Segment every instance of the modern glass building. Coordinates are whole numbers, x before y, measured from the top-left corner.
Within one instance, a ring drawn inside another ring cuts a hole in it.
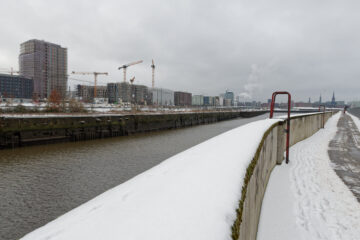
[[[204,104],[204,96],[202,95],[192,95],[192,105],[195,106],[203,106]]]
[[[152,94],[152,101],[153,105],[160,106],[174,106],[174,91],[168,89],[160,88],[151,88],[150,90]]]
[[[48,98],[53,90],[56,90],[60,95],[65,96],[67,88],[67,49],[62,47],[59,45],[39,40],[34,39],[25,42],[20,45],[19,66],[20,74],[27,78],[33,79],[34,94],[41,98]]]
[[[233,106],[234,104],[234,93],[229,91],[226,91],[224,97],[225,101],[227,104],[228,105],[230,101],[230,105]]]
[[[27,99],[31,99],[33,94],[33,80],[21,76],[15,75],[0,74],[0,97],[3,98],[16,98]]]

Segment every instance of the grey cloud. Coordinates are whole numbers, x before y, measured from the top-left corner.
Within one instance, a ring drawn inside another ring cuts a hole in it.
[[[122,81],[122,72],[116,69],[119,65],[142,58],[145,63],[128,68],[128,77],[135,76],[138,83],[151,85],[151,58],[156,62],[156,85],[173,89],[214,95],[229,89],[237,94],[246,93],[256,100],[266,100],[274,90],[282,89],[292,91],[295,100],[317,99],[321,92],[325,100],[330,98],[334,89],[339,100],[360,99],[358,92],[359,87],[360,39],[360,18],[358,11],[360,4],[356,1],[312,1],[308,0],[300,1],[253,1],[245,0],[214,1],[198,0],[170,1],[158,0],[150,1],[126,0],[88,1],[2,0],[2,8],[6,10],[1,16],[0,67],[17,66],[17,61],[20,43],[31,38],[45,39],[69,48],[69,70],[90,71],[109,71],[110,77],[101,77],[100,82]],[[255,84],[251,82],[252,66],[256,66],[261,70]]]

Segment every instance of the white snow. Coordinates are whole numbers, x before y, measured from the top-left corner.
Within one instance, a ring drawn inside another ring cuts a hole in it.
[[[236,210],[241,194],[241,189],[246,169],[253,157],[265,131],[273,124],[282,120],[276,119],[266,119],[248,124],[229,131],[191,148],[166,160],[157,166],[106,192],[44,226],[25,236],[24,239],[86,239],[159,240],[212,240],[231,239],[231,228],[236,216]]]
[[[341,239],[346,240],[353,240],[360,239],[360,205],[354,196],[333,170],[330,165],[330,160],[328,154],[328,146],[331,139],[335,136],[337,129],[337,123],[341,113],[338,113],[326,122],[325,128],[320,130],[311,137],[298,143],[290,148],[290,161],[289,165],[283,165],[275,167],[271,175],[265,195],[263,203],[257,240],[303,240],[318,239],[337,240]]]

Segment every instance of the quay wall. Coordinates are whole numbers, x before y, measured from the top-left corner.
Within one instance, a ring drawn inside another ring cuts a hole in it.
[[[267,111],[251,111],[247,112],[235,111],[220,111],[218,112],[182,113],[170,114],[147,114],[125,115],[103,115],[57,116],[47,117],[41,116],[22,117],[0,116],[0,149],[40,144],[59,142],[88,140],[111,137],[122,136],[136,133],[178,128],[210,123],[242,117],[254,117],[265,113]]]
[[[256,240],[258,226],[262,203],[268,181],[273,168],[278,164],[282,164],[284,157],[284,153],[286,149],[286,121],[275,123],[266,131],[254,157],[247,169],[242,190],[242,194],[237,211],[237,218],[234,223],[232,229],[232,238],[235,240]],[[309,137],[322,128],[323,124],[332,116],[332,112],[321,113],[295,116],[291,117],[290,124],[290,146]],[[289,159],[291,162],[291,154]]]

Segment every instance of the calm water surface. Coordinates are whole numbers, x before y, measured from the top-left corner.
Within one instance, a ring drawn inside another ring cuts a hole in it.
[[[29,147],[12,150],[0,150],[0,240],[17,239],[109,189],[160,163],[171,156],[212,137],[236,127],[250,122],[268,117],[267,114],[255,118],[230,120],[218,123],[187,128],[149,133],[129,136],[82,142],[57,144]]]
[[[353,108],[349,110],[350,113],[358,117],[359,119],[360,117],[360,108]]]

